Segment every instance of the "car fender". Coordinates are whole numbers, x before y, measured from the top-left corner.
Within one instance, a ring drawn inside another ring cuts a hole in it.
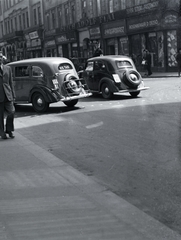
[[[32,102],[32,97],[35,92],[37,92],[41,93],[44,97],[46,101],[47,102],[51,103],[52,102],[56,102],[60,100],[58,99],[57,98],[56,94],[51,91],[51,89],[49,89],[49,88],[45,86],[37,85],[38,86],[34,86],[31,90],[29,96],[29,102]]]
[[[111,91],[114,92],[118,92],[119,90],[117,86],[116,87],[115,83],[113,79],[104,77],[105,78],[102,78],[99,84],[99,91],[101,91],[101,87],[103,83],[107,83],[108,84]]]

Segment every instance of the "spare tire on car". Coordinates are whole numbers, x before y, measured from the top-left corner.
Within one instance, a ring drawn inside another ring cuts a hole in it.
[[[126,84],[128,87],[133,88],[137,88],[140,84],[142,80],[142,78],[140,74],[135,70],[126,70],[123,76],[123,80],[124,84]]]
[[[78,78],[77,80],[76,76],[69,74],[67,74],[64,79],[64,81],[62,85],[62,90],[67,91],[65,92],[69,95],[79,95],[81,91],[81,87],[78,84]]]

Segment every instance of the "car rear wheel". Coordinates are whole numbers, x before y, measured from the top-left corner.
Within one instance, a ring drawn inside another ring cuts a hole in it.
[[[140,74],[137,71],[133,70],[127,70],[125,73],[124,77],[123,78],[124,83],[129,87],[133,88],[137,88],[137,87],[141,82],[142,79]]]
[[[113,96],[113,94],[111,90],[110,89],[109,85],[107,83],[103,83],[101,87],[101,90],[103,98],[107,99],[111,99]]]
[[[43,95],[42,94],[37,92],[38,93],[34,93],[32,97],[32,103],[33,107],[36,112],[41,113],[46,112],[49,106],[49,105],[48,101],[47,103]]]
[[[73,107],[77,104],[78,100],[79,99],[73,99],[75,100],[65,101],[64,100],[64,104],[69,107]]]
[[[130,95],[133,97],[137,97],[140,93],[140,91],[135,91],[137,92],[130,92]]]

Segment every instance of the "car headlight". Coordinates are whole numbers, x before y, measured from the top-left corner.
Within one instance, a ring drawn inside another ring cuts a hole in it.
[[[114,80],[116,83],[120,83],[121,81],[121,80],[118,74],[114,74],[112,75]]]

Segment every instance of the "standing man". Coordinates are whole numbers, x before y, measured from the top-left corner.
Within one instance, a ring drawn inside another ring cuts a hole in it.
[[[152,74],[151,67],[151,56],[150,52],[146,49],[144,49],[143,52],[143,60],[145,60],[145,67],[147,71],[147,75],[150,76]]]
[[[14,90],[13,83],[11,68],[8,66],[3,64],[4,61],[4,57],[1,51],[0,52],[0,135],[2,139],[7,139],[7,137],[6,133],[8,134],[10,138],[14,138],[12,131],[14,131],[14,114],[15,110],[14,106],[15,94]],[[7,113],[6,122],[6,126],[4,126],[4,115],[6,111]]]

